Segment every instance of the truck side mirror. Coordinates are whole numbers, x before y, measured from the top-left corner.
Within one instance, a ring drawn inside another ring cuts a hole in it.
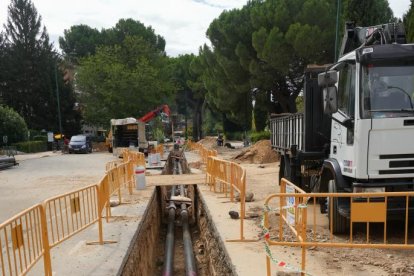
[[[323,103],[324,113],[326,114],[330,114],[334,113],[338,111],[337,94],[337,88],[334,86],[330,87],[327,87],[323,89]]]
[[[329,71],[318,74],[318,85],[321,87],[328,87],[333,86],[337,83],[338,79],[338,75],[337,71],[333,70]]]

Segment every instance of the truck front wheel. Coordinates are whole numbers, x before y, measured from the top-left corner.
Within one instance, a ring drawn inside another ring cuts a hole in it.
[[[333,234],[343,234],[348,232],[349,226],[349,222],[347,218],[343,216],[339,213],[339,206],[338,201],[339,201],[337,197],[332,197],[334,198],[329,198],[327,199],[328,203],[327,205],[329,222],[329,227]],[[329,193],[337,193],[336,183],[335,180],[329,180],[328,187]],[[332,215],[331,213],[332,210]]]
[[[281,180],[282,178],[286,178],[287,180],[291,181],[290,163],[290,160],[284,156],[281,156],[279,174],[279,185],[281,185]]]
[[[285,172],[284,174],[285,169],[285,165],[284,158],[282,155],[280,159],[279,172],[279,187],[281,184],[281,179],[285,177]]]

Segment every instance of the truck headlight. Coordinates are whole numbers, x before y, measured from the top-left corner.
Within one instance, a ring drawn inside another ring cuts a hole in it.
[[[82,147],[83,149],[86,148],[86,145],[82,145],[81,149]]]

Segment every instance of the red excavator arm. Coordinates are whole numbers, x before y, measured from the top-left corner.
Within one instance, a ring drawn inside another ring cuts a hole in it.
[[[145,123],[148,122],[154,118],[158,116],[162,113],[169,117],[170,115],[170,110],[168,105],[162,105],[149,112],[140,118],[138,120]]]

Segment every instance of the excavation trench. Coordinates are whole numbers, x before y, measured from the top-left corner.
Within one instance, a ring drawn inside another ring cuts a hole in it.
[[[175,201],[175,215],[171,210],[171,197],[172,187],[156,187],[129,247],[127,254],[119,270],[118,275],[214,275],[236,275],[234,267],[231,263],[224,245],[211,219],[209,211],[200,191],[196,185],[188,185],[183,188],[178,182],[175,191],[175,195],[182,195],[184,190],[186,197],[191,199],[191,204],[183,204]],[[186,272],[186,260],[185,255],[190,253],[185,251],[181,215],[184,205],[186,205],[191,239],[192,251],[195,263],[195,274]],[[173,174],[175,161],[177,156],[183,173],[191,173],[184,155],[181,151],[172,151],[169,156],[162,174]],[[171,216],[175,217],[173,224],[174,233],[173,252],[168,253],[168,244],[166,247],[166,239],[168,231],[168,223]],[[165,255],[172,254],[172,268],[168,269],[168,259]]]

